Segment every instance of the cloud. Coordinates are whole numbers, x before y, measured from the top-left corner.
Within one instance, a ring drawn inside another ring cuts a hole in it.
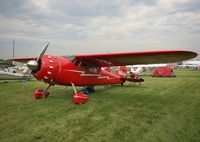
[[[48,8],[49,0],[42,0],[38,1],[33,0],[29,1],[36,7],[42,10],[48,11]]]
[[[19,39],[22,46],[30,44],[31,47],[40,45],[48,39],[52,44],[52,53],[61,54],[63,50],[68,50],[68,47],[72,47],[68,53],[73,54],[85,52],[103,52],[107,49],[114,52],[124,50],[129,51],[163,49],[182,49],[197,50],[200,43],[198,39],[200,35],[200,21],[199,8],[200,2],[197,0],[177,0],[171,1],[165,0],[153,1],[145,0],[112,0],[108,1],[102,0],[90,0],[86,2],[83,0],[67,0],[69,1],[61,0],[54,1],[44,0],[36,1],[32,0],[28,1],[24,0],[2,0],[0,7],[0,32],[0,47],[6,45],[1,43],[1,41],[9,41],[15,39],[16,43]],[[22,44],[23,40],[26,44]]]

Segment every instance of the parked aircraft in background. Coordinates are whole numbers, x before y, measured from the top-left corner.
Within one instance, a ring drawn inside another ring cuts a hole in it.
[[[194,61],[185,61],[182,63],[183,64],[179,66],[184,67],[198,68],[200,67],[200,61],[198,60]]]
[[[169,64],[143,64],[139,65],[135,65],[127,66],[128,67],[136,68],[141,67],[145,67],[146,68],[151,67],[149,68],[154,67],[164,67],[168,65]]]
[[[172,68],[178,65],[175,63],[160,64],[162,63],[158,64],[148,64],[134,65],[128,65],[127,67],[131,69],[129,69],[130,71],[131,72],[138,75],[148,75],[150,74],[146,74],[146,72],[151,70],[152,68],[154,69],[160,67],[167,67]]]
[[[31,73],[37,80],[42,81],[50,85],[45,90],[37,89],[35,92],[35,98],[41,98],[46,97],[50,94],[47,91],[50,86],[58,85],[62,85],[66,86],[70,85],[73,87],[75,95],[74,96],[74,103],[83,103],[88,100],[88,96],[82,93],[76,91],[75,86],[90,86],[101,85],[118,84],[122,84],[126,81],[132,81],[132,79],[127,77],[127,76],[123,71],[119,74],[115,74],[102,69],[102,67],[123,66],[137,64],[163,63],[170,62],[176,62],[190,59],[196,57],[197,53],[189,51],[170,51],[172,50],[164,51],[155,51],[137,52],[119,53],[97,54],[76,55],[70,56],[58,56],[44,55],[49,44],[47,42],[38,57],[34,58],[26,58],[12,59],[15,61],[27,62],[27,65],[32,72]]]
[[[129,66],[131,65],[127,66],[128,69],[129,67],[130,73],[132,73],[138,75],[142,75],[147,71],[151,69],[148,67],[141,67],[143,66],[139,67]]]
[[[15,69],[11,68],[7,68],[2,71],[0,71],[0,80],[26,80],[29,75],[30,71],[28,67],[24,68],[22,72],[16,73]]]

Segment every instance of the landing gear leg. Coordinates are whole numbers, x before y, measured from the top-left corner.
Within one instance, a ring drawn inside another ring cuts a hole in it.
[[[51,85],[50,83],[46,89],[45,89],[44,93],[48,91],[48,90],[51,86]]]
[[[77,92],[75,86],[72,82],[71,84],[72,85],[75,95]]]

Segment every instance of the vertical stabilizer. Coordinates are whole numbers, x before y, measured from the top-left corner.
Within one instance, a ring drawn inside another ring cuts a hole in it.
[[[116,71],[115,74],[120,76],[122,78],[127,78],[127,70],[126,66],[120,66],[119,70]]]

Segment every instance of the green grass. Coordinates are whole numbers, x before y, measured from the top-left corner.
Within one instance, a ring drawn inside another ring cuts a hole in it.
[[[134,142],[177,142],[200,141],[200,71],[180,70],[175,70],[177,78],[157,78],[145,77],[145,82],[139,86],[130,86],[128,83],[123,87],[117,85],[104,89],[97,88],[95,93],[90,95],[90,99],[86,104],[78,105],[73,104],[72,100],[73,96],[73,91],[71,87],[57,86],[50,88],[51,96],[45,99],[37,100],[33,98],[33,93],[36,88],[45,88],[46,84],[34,80],[27,83],[26,87],[23,92],[18,92],[22,84],[17,81],[9,81],[5,83],[0,82],[0,142],[11,142],[34,141],[39,142],[43,141],[54,142],[75,142],[79,141],[82,142],[86,141],[93,142]]]

